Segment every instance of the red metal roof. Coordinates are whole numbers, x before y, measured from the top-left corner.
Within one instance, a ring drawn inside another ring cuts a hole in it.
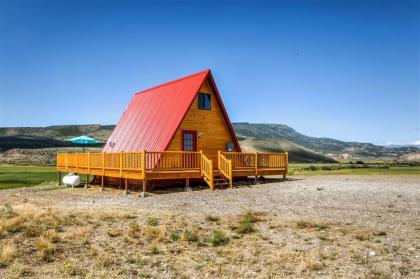
[[[210,70],[206,70],[201,72],[191,75],[136,93],[113,131],[104,148],[103,152],[138,151],[142,150],[157,151],[162,151],[166,150],[192,103],[203,83],[207,77],[210,84],[213,88],[214,92],[239,151],[240,148],[232,126],[222,102]]]

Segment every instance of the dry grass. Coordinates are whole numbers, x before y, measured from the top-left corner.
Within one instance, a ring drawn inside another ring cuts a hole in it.
[[[17,255],[17,249],[16,245],[13,241],[9,241],[0,247],[0,266],[4,266],[2,267],[9,265],[14,259]]]
[[[372,237],[384,239],[390,237],[390,233],[342,224],[326,224],[320,221],[302,220],[286,221],[261,212],[247,211],[235,216],[216,216],[184,213],[176,214],[162,212],[158,217],[149,217],[147,212],[130,212],[114,209],[83,211],[71,210],[67,211],[36,208],[32,206],[6,206],[0,214],[0,278],[19,278],[25,276],[48,278],[74,277],[79,278],[126,278],[159,277],[164,273],[173,278],[191,278],[245,277],[256,278],[285,277],[317,277],[321,274],[334,274],[338,277],[348,277],[351,273],[342,266],[355,267],[362,266],[366,268],[366,278],[375,274],[383,275],[392,270],[385,265],[381,265],[369,258],[369,251],[374,249],[381,252],[386,260],[395,261],[395,255],[401,254],[401,248],[395,246],[389,247],[375,241]],[[398,268],[405,274],[413,274],[413,263],[407,261]]]

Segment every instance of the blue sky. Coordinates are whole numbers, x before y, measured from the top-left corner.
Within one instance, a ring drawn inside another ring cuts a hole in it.
[[[163,82],[211,67],[232,122],[284,123],[309,136],[336,138],[349,141],[410,143],[420,139],[420,22],[419,1],[250,1],[246,2],[162,1],[157,2],[123,1],[1,1],[0,56],[0,126],[42,126],[64,124],[115,124],[135,92]]]

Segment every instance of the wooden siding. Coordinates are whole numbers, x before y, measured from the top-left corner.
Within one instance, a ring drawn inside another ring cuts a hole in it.
[[[205,155],[214,162],[213,167],[215,167],[218,159],[218,150],[226,151],[226,145],[230,142],[235,142],[228,128],[228,126],[225,120],[211,88],[208,82],[206,80],[199,92],[204,93],[211,93],[211,110],[198,110],[198,93],[190,108],[167,149],[169,151],[177,151],[182,150],[182,130],[190,130],[197,131],[197,149],[198,151],[202,150]],[[237,151],[236,146],[235,147],[235,151]]]

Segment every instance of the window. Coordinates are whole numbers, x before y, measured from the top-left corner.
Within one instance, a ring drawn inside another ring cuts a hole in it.
[[[195,131],[183,131],[182,134],[182,144],[183,142],[182,149],[184,151],[196,151],[197,140]]]
[[[211,95],[206,93],[199,93],[198,96],[198,108],[204,110],[210,110],[211,108]]]

